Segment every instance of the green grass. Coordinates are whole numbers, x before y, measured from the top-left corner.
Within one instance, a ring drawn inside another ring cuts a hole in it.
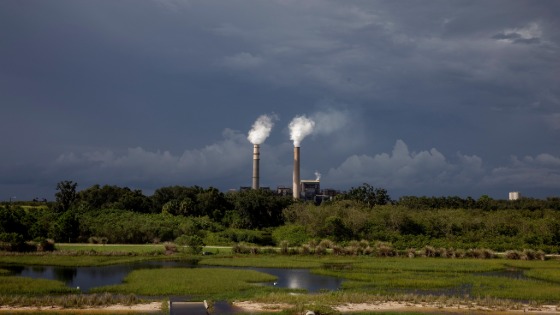
[[[314,273],[339,277],[349,280],[343,283],[343,288],[349,292],[365,292],[371,294],[443,294],[449,296],[463,295],[467,291],[471,297],[506,299],[556,303],[560,301],[560,274],[559,261],[536,261],[512,262],[500,259],[488,260],[461,260],[424,258],[406,259],[374,259],[357,263],[350,269],[313,269]],[[525,275],[532,278],[526,279],[514,279],[485,272],[504,270],[509,269],[513,265],[526,268]]]
[[[124,253],[138,255],[142,255],[158,253],[164,253],[165,251],[164,244],[89,244],[67,243],[57,243],[55,246],[56,250],[64,251],[83,252],[94,251],[100,253]],[[231,247],[219,246],[207,246],[202,250],[214,254],[231,254]],[[179,246],[180,249],[183,248]]]
[[[492,297],[502,299],[524,300],[535,301],[541,303],[549,302],[557,304],[560,300],[560,285],[545,282],[537,280],[526,280],[491,277],[473,277],[470,280],[473,285],[471,295],[477,297]]]
[[[102,253],[112,253],[116,252],[134,254],[149,254],[158,252],[163,253],[165,249],[163,244],[144,244],[140,245],[128,244],[104,244],[70,244],[65,243],[61,244],[56,244],[55,246],[56,250],[67,251],[84,251],[86,252],[91,250]]]
[[[76,293],[77,291],[66,286],[63,282],[59,281],[43,279],[34,279],[25,277],[9,276],[0,276],[0,294],[3,295],[9,294],[11,295],[15,294],[32,295],[57,294],[63,294]]]
[[[217,256],[204,258],[199,261],[199,265],[225,266],[248,267],[286,268],[317,268],[323,265],[323,263],[333,261],[332,257],[328,259],[322,258],[299,256],[264,255],[236,255],[232,256],[223,257]]]
[[[559,269],[531,269],[524,272],[525,276],[549,282],[553,282],[557,284],[560,284],[560,273]]]
[[[249,270],[237,270],[218,268],[164,268],[162,269],[147,269],[134,271],[127,276],[123,284],[102,287],[92,290],[96,292],[129,293],[133,293],[143,295],[187,295],[208,296],[216,294],[221,294],[225,292],[236,292],[254,288],[258,282],[273,282],[277,278],[265,273]]]
[[[143,260],[166,259],[186,259],[195,257],[201,265],[218,266],[222,268],[171,268],[138,270],[129,274],[123,284],[97,288],[92,291],[100,293],[134,294],[150,296],[189,295],[197,298],[234,300],[239,299],[263,300],[269,302],[280,301],[300,306],[312,304],[329,305],[375,301],[395,300],[416,302],[423,301],[462,301],[501,305],[505,301],[528,301],[532,303],[560,303],[560,260],[534,261],[517,261],[502,259],[479,260],[475,259],[415,258],[382,258],[341,256],[233,255],[226,249],[218,249],[218,254],[205,256],[188,256],[181,253],[169,256],[151,254],[159,245],[116,245],[106,252],[101,252],[102,245],[79,245],[65,244],[63,253],[11,255],[0,256],[0,264],[75,266],[96,266],[127,263]],[[245,267],[308,268],[314,273],[346,279],[340,291],[309,295],[305,294],[294,296],[279,288],[258,285],[253,282],[272,282],[275,278],[271,275],[249,270],[227,269],[228,266]],[[27,279],[8,275],[0,268],[0,280],[5,281],[0,287],[0,296],[10,293],[27,295],[58,294],[68,294],[73,292],[57,281]],[[493,271],[504,271],[512,268],[519,269],[529,278],[515,279],[500,276]],[[131,251],[129,255],[115,255],[115,251]],[[96,249],[95,255],[86,255],[89,251],[84,248]],[[7,290],[12,287],[21,289]]]
[[[100,256],[96,255],[90,256],[74,256],[50,254],[45,254],[43,255],[16,255],[0,256],[0,264],[25,265],[61,266],[69,267],[90,266],[101,266],[105,265],[130,263],[155,259],[154,257],[136,256]],[[160,257],[161,260],[166,257]]]
[[[390,270],[415,271],[422,272],[442,271],[451,272],[479,272],[500,270],[504,269],[504,260],[496,259],[480,260],[482,259],[453,259],[431,258],[371,258],[364,258],[362,259],[357,259],[353,267],[358,269],[375,270],[379,271]]]

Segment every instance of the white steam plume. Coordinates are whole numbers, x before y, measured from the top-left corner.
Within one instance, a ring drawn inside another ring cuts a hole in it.
[[[321,173],[317,171],[314,172],[316,173],[314,173],[316,177],[316,181],[320,181],[321,177]]]
[[[308,135],[312,133],[315,125],[315,122],[305,116],[297,116],[289,123],[290,135],[290,139],[293,140],[294,147],[299,147],[302,140]]]
[[[251,131],[250,129],[247,139],[253,144],[262,144],[266,139],[269,135],[272,128],[274,124],[273,120],[276,116],[262,115],[253,123]]]

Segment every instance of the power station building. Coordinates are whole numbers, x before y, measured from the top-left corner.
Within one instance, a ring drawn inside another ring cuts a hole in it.
[[[321,194],[320,184],[320,180],[301,180],[300,183],[300,191],[301,191],[300,195],[300,199],[307,200],[315,200],[315,196]]]
[[[316,203],[320,203],[325,200],[331,200],[338,192],[334,190],[330,189],[323,192],[321,190],[319,177],[314,180],[300,180],[300,146],[294,146],[293,175],[292,187],[280,186],[277,187],[276,192],[278,195],[287,196],[292,195],[294,199],[299,199],[307,201],[313,201]],[[260,146],[257,144],[253,144],[253,159],[252,182],[251,187],[246,186],[240,187],[240,191],[254,189],[271,190],[267,187],[260,187]]]

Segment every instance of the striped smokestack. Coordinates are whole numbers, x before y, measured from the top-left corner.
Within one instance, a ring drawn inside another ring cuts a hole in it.
[[[259,189],[259,169],[260,153],[259,146],[258,144],[254,144],[253,155],[253,170],[252,185],[252,189]]]
[[[293,180],[293,198],[295,199],[299,199],[300,197],[300,147],[294,147],[294,159]]]

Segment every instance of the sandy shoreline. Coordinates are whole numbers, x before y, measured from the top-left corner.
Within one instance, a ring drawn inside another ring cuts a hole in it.
[[[428,312],[463,313],[470,312],[468,313],[501,314],[522,313],[539,314],[560,314],[560,306],[554,305],[545,305],[537,307],[524,306],[522,309],[514,309],[492,308],[474,305],[465,305],[445,306],[433,303],[415,304],[407,302],[376,302],[372,303],[349,303],[332,307],[336,310],[342,313],[365,312],[376,312],[391,311],[406,312],[423,311]],[[99,307],[83,308],[64,308],[55,306],[45,307],[20,307],[0,306],[0,313],[30,313],[39,311],[44,312],[97,314],[118,313],[156,313],[162,311],[162,302],[153,302],[149,303],[132,305],[115,305]],[[243,310],[248,313],[279,312],[283,310],[292,308],[292,305],[285,303],[261,303],[250,301],[239,301],[233,303],[234,306]]]
[[[108,306],[80,308],[63,308],[59,306],[29,307],[0,306],[0,313],[28,313],[40,311],[40,312],[75,313],[89,313],[87,314],[98,313],[153,313],[160,312],[162,309],[162,302],[151,302],[151,303],[128,305],[117,304]]]
[[[375,303],[349,303],[332,307],[336,310],[342,313],[365,312],[382,312],[386,311],[405,312],[419,312],[417,311],[455,313],[478,312],[486,314],[503,314],[520,313],[543,314],[560,314],[560,306],[552,305],[545,305],[538,307],[534,307],[526,306],[521,309],[516,310],[508,309],[492,308],[474,305],[469,306],[465,305],[445,306],[430,303],[420,304],[415,304],[407,302],[379,302]],[[242,309],[248,312],[277,312],[292,307],[288,304],[259,303],[248,301],[234,302],[233,305]]]

